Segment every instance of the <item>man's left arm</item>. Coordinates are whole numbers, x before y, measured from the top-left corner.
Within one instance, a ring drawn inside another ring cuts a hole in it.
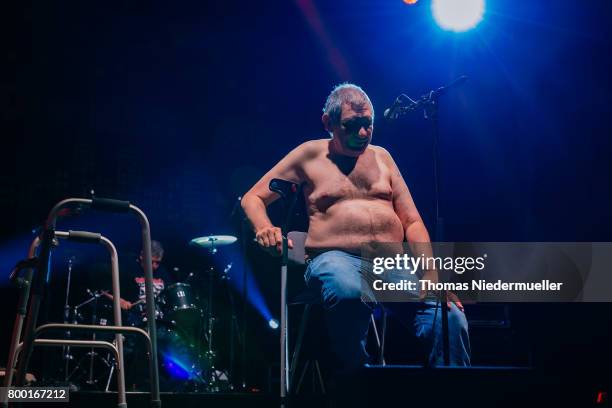
[[[403,178],[399,169],[389,152],[385,149],[381,148],[382,154],[390,173],[390,180],[393,193],[393,207],[401,222],[404,229],[404,236],[410,248],[412,254],[419,255],[426,257],[433,257],[433,252],[430,237],[426,227],[417,209],[406,183]],[[421,279],[434,282],[438,282],[438,274],[435,269],[425,270]],[[449,292],[449,298],[454,301],[460,310],[464,310],[456,295]],[[425,296],[424,291],[420,295]],[[448,305],[450,308],[450,301]]]
[[[383,148],[380,148],[383,159],[390,173],[390,181],[393,193],[393,206],[395,211],[403,226],[405,239],[408,243],[413,253],[421,253],[426,250],[425,256],[432,256],[430,238],[427,230],[417,209],[408,187],[403,178],[400,171],[389,152]]]

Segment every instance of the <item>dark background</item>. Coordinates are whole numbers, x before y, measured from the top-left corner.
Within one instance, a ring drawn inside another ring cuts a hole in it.
[[[611,145],[612,4],[608,1],[488,1],[484,21],[474,30],[460,34],[441,31],[432,19],[428,0],[409,7],[401,1],[271,1],[259,2],[154,2],[25,2],[3,6],[0,100],[2,146],[0,164],[0,275],[5,276],[26,251],[33,233],[53,204],[64,197],[97,195],[131,200],[150,216],[154,237],[165,243],[167,268],[179,267],[178,279],[211,263],[187,243],[194,237],[211,234],[239,234],[240,215],[232,211],[238,197],[291,148],[308,139],[326,137],[320,122],[321,107],[333,86],[347,80],[358,84],[370,95],[376,111],[374,143],[384,146],[394,155],[428,228],[434,228],[432,141],[428,125],[419,112],[396,123],[384,123],[382,113],[401,91],[415,97],[465,74],[469,81],[444,97],[440,105],[441,210],[445,220],[445,239],[451,241],[612,241]],[[549,368],[562,366],[596,373],[610,363],[610,305],[522,305],[513,307],[513,324],[535,364]],[[214,262],[220,265],[231,263],[236,288],[245,269],[250,275],[249,344],[253,382],[263,384],[262,374],[276,358],[277,334],[267,329],[266,318],[278,316],[278,276],[275,262],[250,247],[246,263],[237,244],[222,251]],[[123,255],[133,259],[139,250],[137,223],[128,217],[83,215],[60,226],[97,230],[112,238]],[[3,280],[0,360],[4,363],[16,296]],[[52,319],[61,309],[66,256],[72,252],[67,243],[57,253],[52,281],[59,288],[48,309]],[[87,264],[105,253],[74,246],[80,278],[71,302],[78,302],[89,282]]]

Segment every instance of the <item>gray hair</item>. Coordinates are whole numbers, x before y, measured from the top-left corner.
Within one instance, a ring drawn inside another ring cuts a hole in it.
[[[340,123],[342,108],[342,104],[348,104],[360,106],[367,104],[371,110],[374,117],[374,111],[373,106],[369,98],[362,88],[352,83],[345,82],[334,87],[334,88],[327,98],[323,110],[325,114],[329,115],[331,125],[336,125]]]
[[[155,240],[151,240],[151,255],[152,257],[156,257],[163,258],[164,252],[163,246],[160,242]],[[144,255],[144,251],[141,251],[141,255]]]

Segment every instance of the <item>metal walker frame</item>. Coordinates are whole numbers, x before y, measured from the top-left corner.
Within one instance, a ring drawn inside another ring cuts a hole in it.
[[[149,353],[149,369],[151,388],[151,407],[161,408],[157,354],[157,345],[151,252],[151,238],[149,221],[143,211],[126,201],[101,198],[84,199],[80,198],[70,198],[57,203],[51,210],[39,236],[34,239],[29,248],[27,266],[16,269],[11,278],[19,283],[21,290],[16,318],[13,329],[4,386],[11,386],[16,376],[16,386],[23,386],[29,362],[34,346],[64,346],[106,348],[113,352],[117,363],[118,407],[127,408],[125,388],[123,349],[123,334],[138,334],[145,337]],[[37,327],[38,316],[46,288],[46,277],[48,273],[50,256],[56,238],[88,243],[100,243],[108,249],[111,257],[113,296],[113,311],[116,326],[103,326],[53,323]],[[55,227],[59,216],[70,214],[71,210],[83,208],[116,213],[133,212],[140,221],[145,265],[146,312],[148,333],[140,328],[122,326],[120,304],[119,266],[117,252],[112,242],[100,234],[83,231],[56,231]],[[53,329],[64,329],[94,332],[99,331],[115,333],[116,345],[106,341],[86,340],[44,339],[37,338],[41,333]],[[19,278],[18,273],[26,269],[25,278]],[[1,407],[8,407],[8,400],[2,400]],[[39,258],[34,258],[39,247]]]

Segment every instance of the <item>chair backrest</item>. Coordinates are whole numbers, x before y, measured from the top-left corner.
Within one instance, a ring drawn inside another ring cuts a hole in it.
[[[293,248],[289,249],[288,253],[289,261],[294,264],[301,265],[305,265],[305,243],[307,236],[307,232],[297,231],[290,231],[286,236],[293,242]]]

